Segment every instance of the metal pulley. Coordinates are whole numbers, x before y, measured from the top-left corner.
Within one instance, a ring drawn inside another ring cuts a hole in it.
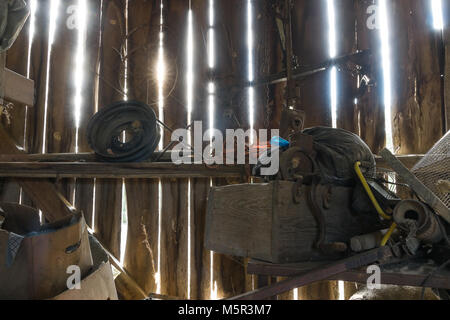
[[[149,159],[154,152],[161,138],[160,131],[155,113],[152,108],[144,103],[136,101],[120,101],[102,109],[90,119],[87,129],[87,136],[89,145],[102,160],[112,162],[137,162]]]

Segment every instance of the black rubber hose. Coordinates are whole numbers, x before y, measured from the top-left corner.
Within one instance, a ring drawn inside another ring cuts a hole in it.
[[[100,159],[110,162],[138,162],[148,160],[154,152],[161,138],[160,131],[155,113],[152,108],[144,103],[137,101],[119,101],[107,107],[103,108],[90,119],[87,129],[87,138],[90,146]],[[125,141],[123,138],[124,132],[126,136]]]

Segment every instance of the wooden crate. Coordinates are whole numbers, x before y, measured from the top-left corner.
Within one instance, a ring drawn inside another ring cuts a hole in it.
[[[336,258],[336,254],[326,255],[314,247],[318,238],[319,228],[315,217],[310,208],[308,198],[309,186],[302,186],[298,203],[293,201],[293,191],[294,183],[286,181],[275,181],[270,183],[233,185],[212,188],[208,200],[208,211],[207,215],[205,244],[206,248],[218,252],[237,256],[248,257],[274,263],[285,263]],[[315,201],[320,208],[325,224],[325,243],[342,242],[347,243],[353,236],[371,232],[382,227],[376,215],[358,214],[351,210],[352,197],[353,189],[347,187],[319,185],[314,194]]]

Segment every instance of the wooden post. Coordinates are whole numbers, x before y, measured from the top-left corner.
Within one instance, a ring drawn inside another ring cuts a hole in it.
[[[295,2],[293,17],[293,29],[296,33],[293,39],[293,43],[294,53],[302,66],[314,65],[329,59],[328,34],[325,27],[327,24],[327,9],[325,1],[319,1],[310,0]],[[299,83],[301,96],[300,105],[306,114],[305,128],[320,125],[331,126],[331,112],[329,94],[329,86],[323,84],[329,83],[329,72],[323,72],[310,77],[305,81]]]
[[[161,245],[160,249],[161,263],[161,294],[188,298],[188,179],[161,179],[162,188]],[[188,1],[164,1],[163,22],[164,20],[166,62],[168,75],[166,88],[172,88],[172,94],[165,99],[164,117],[165,123],[172,128],[180,128],[185,127],[187,122],[186,91],[185,75],[186,71],[186,52]],[[165,134],[165,146],[170,140],[170,134]]]
[[[98,92],[99,109],[105,107],[118,100],[123,100],[123,89],[125,64],[122,58],[126,34],[124,12],[125,14],[125,1],[121,0],[103,1],[102,14],[103,18],[101,27],[102,33],[101,43],[99,93]],[[95,188],[95,219],[94,223],[95,235],[118,260],[120,256],[121,223],[122,203],[122,179],[96,179]]]
[[[159,184],[157,179],[125,179],[127,198],[127,214],[128,228],[124,267],[147,294],[156,292],[157,287],[158,249],[158,210],[159,206],[158,191]],[[159,44],[160,16],[160,8],[159,1],[153,0],[149,1],[130,1],[128,9],[128,44],[129,88],[128,95],[130,99],[144,102],[151,106],[153,110],[157,111],[158,92],[157,90],[156,71]]]
[[[205,221],[206,219],[206,204],[210,183],[210,179],[190,179],[191,191],[192,195],[191,202],[191,251],[190,260],[191,262],[190,299],[209,299],[211,295],[211,287],[210,280],[211,278],[210,251],[204,248]],[[205,0],[193,0],[192,4],[194,27],[195,64],[194,69],[196,73],[196,79],[194,108],[192,116],[192,121],[202,121],[204,133],[209,127],[208,90],[208,84],[211,79],[208,78],[208,49],[209,5],[209,1]],[[217,10],[215,14],[217,17]]]
[[[92,151],[87,142],[86,130],[89,120],[98,108],[98,95],[99,81],[98,72],[100,53],[101,9],[101,5],[102,1],[86,1],[88,15],[86,22],[85,63],[83,67],[83,71],[84,75],[82,91],[82,101],[80,113],[80,119],[78,131],[78,152],[80,153]],[[86,222],[91,228],[93,224],[94,202],[93,204],[94,192],[94,179],[76,179],[75,205],[79,210],[83,211]]]
[[[428,2],[420,0],[401,0],[388,3],[388,7],[391,35],[390,39],[392,56],[393,112],[392,117],[395,154],[425,153],[441,138],[443,130],[442,107],[439,42],[441,37],[440,33],[435,31],[429,21],[431,10]]]
[[[353,2],[355,6],[357,39],[356,50],[371,50],[372,58],[369,74],[373,83],[358,100],[356,108],[356,117],[358,126],[356,131],[371,149],[375,155],[384,148],[386,136],[385,131],[385,123],[383,98],[383,82],[381,66],[382,57],[381,56],[381,46],[379,32],[375,25],[378,9],[377,5],[371,0],[362,0]]]

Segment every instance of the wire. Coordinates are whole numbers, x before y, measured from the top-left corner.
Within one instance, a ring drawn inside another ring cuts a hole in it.
[[[361,162],[356,162],[354,166],[355,171],[363,186],[366,192],[373,204],[375,208],[380,216],[387,220],[392,220],[392,217],[385,214],[383,210],[376,199],[365,178],[360,169]],[[388,231],[384,236],[381,243],[381,246],[385,246],[390,238],[397,227],[397,223],[392,223],[392,224]]]
[[[385,246],[390,238],[397,227],[397,224],[395,223],[393,223],[386,234],[384,236],[381,242],[381,246]]]
[[[387,220],[392,220],[392,217],[384,213],[383,209],[381,207],[375,197],[360,169],[361,161],[360,163],[359,161],[355,163],[354,168],[355,171],[365,190],[376,210],[380,216]]]

